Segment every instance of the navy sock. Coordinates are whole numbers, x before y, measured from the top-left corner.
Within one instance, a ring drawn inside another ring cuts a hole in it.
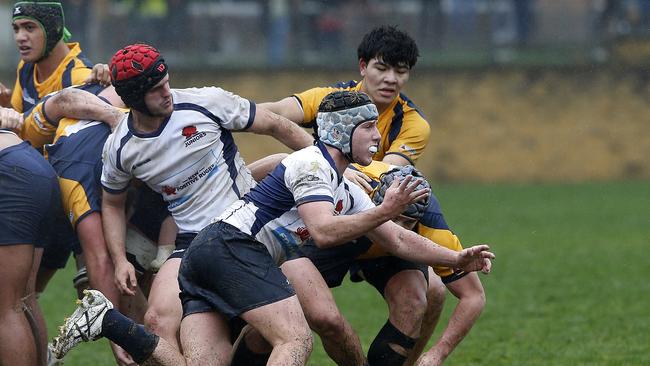
[[[126,352],[130,354],[134,361],[139,364],[148,359],[153,353],[157,345],[159,340],[158,336],[145,330],[143,326],[136,323],[116,310],[110,308],[104,316],[102,323],[102,330],[101,335],[123,348]]]
[[[396,352],[390,345],[393,344],[399,345],[408,351],[414,347],[416,340],[404,334],[400,331],[388,320],[380,331],[375,339],[372,343],[368,352],[368,363],[373,366],[384,366],[401,365],[406,361],[407,357]]]

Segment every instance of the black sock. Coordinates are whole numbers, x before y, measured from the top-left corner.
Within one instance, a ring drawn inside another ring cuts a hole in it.
[[[393,344],[401,346],[408,351],[414,347],[416,340],[404,334],[391,324],[389,319],[382,328],[372,343],[368,352],[368,363],[372,366],[384,366],[401,365],[406,361],[407,357],[396,352],[390,345]]]
[[[101,335],[123,348],[133,359],[136,363],[140,364],[149,358],[153,353],[159,341],[159,337],[152,333],[147,332],[142,325],[137,324],[132,320],[114,309],[110,309],[104,316],[102,323],[102,330]]]
[[[245,340],[242,339],[234,353],[231,363],[231,366],[262,366],[266,365],[270,355],[270,353],[259,354],[252,351],[246,344]]]

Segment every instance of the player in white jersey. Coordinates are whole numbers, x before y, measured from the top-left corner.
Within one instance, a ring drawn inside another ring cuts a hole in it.
[[[113,56],[110,67],[112,79],[117,92],[131,110],[117,126],[105,144],[102,183],[104,190],[102,205],[103,221],[108,245],[115,267],[116,282],[123,293],[133,295],[136,282],[135,271],[124,255],[125,206],[126,190],[131,179],[137,178],[162,195],[167,203],[179,230],[176,242],[176,250],[158,272],[149,296],[149,308],[145,316],[145,324],[157,334],[167,339],[178,347],[177,338],[181,315],[181,307],[178,297],[177,274],[182,254],[196,233],[204,227],[228,205],[249,191],[254,182],[235,145],[231,131],[243,131],[271,135],[292,148],[297,149],[309,145],[313,139],[304,130],[245,99],[219,88],[170,89],[167,66],[158,51],[147,45],[138,44],[125,47]]]
[[[167,342],[148,333],[116,312],[100,293],[91,291],[63,328],[61,335],[55,342],[55,351],[60,357],[83,339],[94,339],[104,336],[123,346],[139,362],[150,364],[201,364],[224,365],[229,362],[228,356],[218,352],[214,346],[227,327],[226,318],[241,318],[256,328],[273,347],[268,364],[304,365],[311,351],[312,340],[310,331],[292,287],[277,266],[307,239],[312,239],[322,247],[339,245],[365,234],[379,242],[396,255],[428,264],[443,264],[471,271],[482,270],[494,256],[486,246],[476,246],[457,253],[441,247],[390,222],[411,203],[425,197],[429,190],[414,190],[422,181],[408,178],[389,187],[381,205],[376,206],[362,190],[343,177],[343,172],[350,162],[368,165],[380,139],[376,126],[377,110],[364,93],[344,91],[333,93],[324,99],[317,119],[319,139],[316,145],[293,153],[244,198],[232,204],[218,219],[200,232],[185,253],[179,275],[184,315],[181,328],[181,341],[186,359]]]

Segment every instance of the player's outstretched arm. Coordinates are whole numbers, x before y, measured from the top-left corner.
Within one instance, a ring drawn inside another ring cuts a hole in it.
[[[288,119],[266,109],[258,106],[254,121],[251,126],[245,131],[272,136],[293,150],[298,150],[313,144],[313,137],[302,128]]]
[[[286,118],[295,123],[300,124],[304,121],[304,113],[298,101],[295,97],[291,96],[276,102],[272,102],[262,103],[258,104],[258,107],[266,109]]]
[[[124,112],[119,109],[112,106],[93,94],[77,88],[66,88],[53,95],[42,103],[45,103],[43,107],[49,121],[57,123],[63,118],[84,119],[95,120],[105,122],[113,129],[124,116]]]
[[[454,251],[439,245],[420,235],[412,231],[407,230],[392,222],[387,222],[367,233],[368,238],[374,242],[379,243],[382,247],[393,255],[408,260],[433,266],[444,266],[467,271],[478,271],[489,272],[491,265],[491,259],[495,259],[495,255],[489,251],[489,246],[485,245],[479,245],[467,248],[460,252]]]

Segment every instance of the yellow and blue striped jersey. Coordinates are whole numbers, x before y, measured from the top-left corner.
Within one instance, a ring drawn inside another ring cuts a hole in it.
[[[380,114],[377,126],[382,137],[378,152],[374,156],[374,160],[382,160],[387,154],[398,154],[414,164],[428,143],[430,132],[430,127],[423,115],[409,98],[401,92],[387,109]],[[346,83],[339,83],[333,87],[316,87],[294,95],[301,105],[304,113],[303,126],[308,127],[314,124],[321,101],[328,94],[337,90],[348,90],[361,91],[362,82],[350,81]]]
[[[42,98],[49,94],[70,86],[81,84],[91,74],[93,64],[84,55],[78,43],[67,43],[70,51],[51,76],[39,83],[36,76],[36,64],[20,62],[17,71],[17,77],[12,96],[11,104],[14,109],[22,113],[30,111]],[[19,135],[24,139],[31,142],[33,146],[41,145],[51,142],[54,135],[55,127],[46,125],[23,125]]]

